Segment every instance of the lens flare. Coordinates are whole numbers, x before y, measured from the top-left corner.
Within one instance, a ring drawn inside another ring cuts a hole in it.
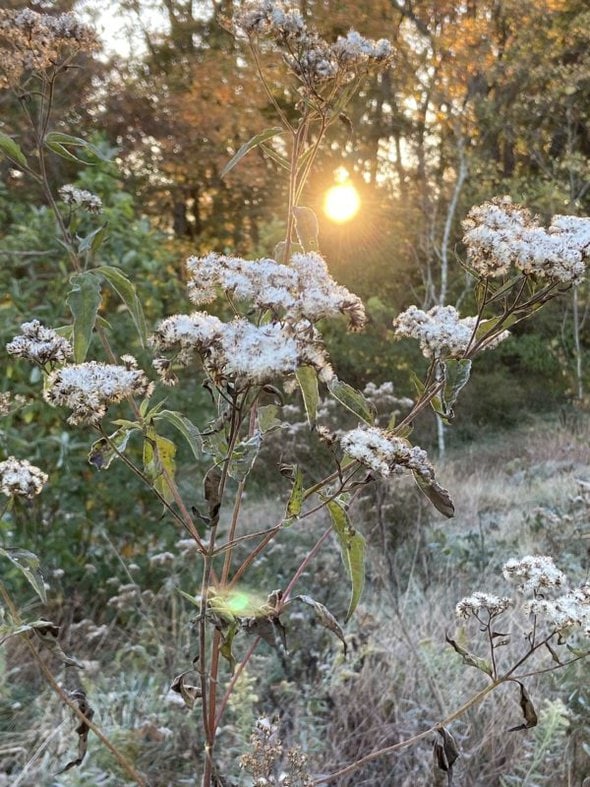
[[[360,207],[360,198],[358,192],[352,183],[344,183],[334,186],[328,190],[325,197],[324,204],[324,211],[328,218],[336,223],[344,223],[352,219],[357,213]]]

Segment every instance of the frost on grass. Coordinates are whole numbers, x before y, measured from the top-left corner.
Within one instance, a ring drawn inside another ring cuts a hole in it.
[[[465,232],[463,240],[467,248],[468,261],[476,273],[483,278],[495,278],[507,275],[512,267],[526,275],[548,279],[557,283],[574,284],[580,282],[585,272],[585,264],[590,256],[590,218],[555,215],[548,229],[544,228],[537,217],[533,216],[527,209],[513,203],[509,197],[498,197],[470,210],[463,224]]]
[[[5,346],[8,353],[28,360],[41,365],[63,363],[72,356],[73,352],[72,346],[68,340],[58,334],[55,330],[45,327],[37,319],[21,324],[21,333]]]
[[[113,365],[95,362],[91,362],[75,365],[69,365],[51,373],[48,377],[44,397],[48,403],[54,406],[64,406],[73,411],[67,421],[72,424],[86,423],[97,424],[105,415],[109,405],[117,403],[130,396],[150,396],[153,386],[142,371],[135,368],[135,359],[127,355],[125,366]]]
[[[26,460],[18,460],[14,456],[10,456],[7,460],[0,462],[0,491],[5,495],[9,497],[19,496],[31,499],[41,492],[48,479],[47,474],[42,471],[37,467]]]

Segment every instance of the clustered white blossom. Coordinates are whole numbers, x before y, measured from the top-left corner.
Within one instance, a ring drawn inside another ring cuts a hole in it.
[[[457,617],[462,617],[466,619],[471,616],[478,616],[482,609],[486,610],[491,618],[503,612],[513,604],[512,600],[508,597],[501,597],[485,592],[476,592],[471,595],[460,600],[456,606],[456,613]]]
[[[122,357],[125,366],[93,362],[65,366],[49,375],[43,396],[50,405],[67,407],[73,411],[68,420],[71,424],[87,423],[96,424],[103,418],[109,405],[117,403],[130,396],[150,396],[153,386],[142,371],[137,369],[135,359],[130,356]]]
[[[462,318],[453,306],[436,306],[426,312],[413,305],[397,316],[393,322],[394,330],[397,337],[405,337],[414,338],[419,341],[421,350],[426,357],[434,357],[461,358],[470,345],[477,320],[473,316]],[[486,349],[492,348],[509,335],[506,330],[486,344]]]
[[[25,397],[19,394],[14,395],[10,392],[2,392],[0,395],[0,417],[4,417],[12,413],[24,405],[26,401]]]
[[[73,353],[72,344],[53,329],[43,326],[38,320],[33,320],[20,325],[22,334],[15,337],[6,345],[6,349],[9,354],[24,358],[40,365],[64,363]]]
[[[577,626],[582,628],[586,634],[590,636],[590,584],[586,583],[575,589],[559,597],[551,599],[536,598],[527,605],[527,609],[532,613],[547,618],[560,632]]]
[[[517,583],[520,590],[524,593],[541,593],[548,588],[559,587],[566,584],[566,578],[563,572],[556,568],[553,559],[549,556],[526,556],[520,559],[512,559],[506,562],[503,567],[503,574],[506,579]]]
[[[547,230],[527,209],[513,203],[509,197],[500,197],[473,208],[469,212],[463,224],[465,232],[463,240],[467,248],[468,260],[475,271],[484,279],[505,276],[512,266],[524,274],[563,283],[578,283],[584,275],[586,262],[590,257],[590,218],[556,215]]]
[[[14,456],[10,456],[7,460],[0,462],[0,491],[5,495],[9,497],[20,496],[28,498],[32,498],[40,493],[48,479],[48,475],[26,460],[18,460]]]
[[[99,45],[94,31],[79,21],[73,13],[65,13],[56,15],[42,14],[29,9],[19,10],[0,10],[0,87],[12,86],[18,83],[25,71],[40,71],[54,67],[65,57],[80,51],[88,52],[97,49]]]
[[[304,85],[311,87],[328,80],[348,81],[361,69],[376,66],[382,67],[390,61],[392,54],[391,43],[385,39],[375,41],[364,37],[352,29],[345,37],[340,36],[335,43],[330,44],[313,31],[309,30],[300,11],[277,0],[251,0],[243,5],[234,17],[234,25],[237,32],[252,37],[266,36],[282,49],[285,62]]]
[[[317,252],[294,253],[288,266],[271,259],[261,259],[252,261],[212,253],[202,258],[190,257],[187,261],[187,270],[189,275],[188,292],[192,301],[198,305],[210,302],[215,299],[217,287],[239,300],[248,301],[260,308],[272,310],[276,315],[283,310],[290,319],[306,318],[313,322],[342,313],[347,316],[352,329],[360,329],[366,324],[366,316],[360,299],[346,288],[337,284],[329,274],[325,260]]]
[[[388,435],[386,431],[375,427],[359,427],[341,434],[339,440],[344,452],[387,478],[392,473],[401,472],[404,468],[412,471],[427,481],[434,480],[434,470],[424,450],[417,446],[411,446],[405,441],[397,437]]]
[[[301,320],[296,323],[282,322],[267,323],[258,326],[241,317],[225,324],[217,318],[204,312],[195,312],[190,315],[177,315],[169,317],[160,323],[151,339],[152,345],[160,351],[179,349],[175,361],[181,365],[187,365],[193,352],[200,354],[205,369],[215,381],[230,380],[240,385],[249,383],[260,384],[294,373],[299,365],[310,365],[316,368],[322,380],[327,381],[334,375],[317,331],[309,321]],[[169,382],[170,369],[168,360],[159,358],[153,363],[165,382]]]
[[[87,190],[78,188],[71,184],[67,184],[59,188],[58,192],[62,201],[67,204],[76,206],[90,213],[98,214],[102,211],[103,205],[101,198],[97,195]]]

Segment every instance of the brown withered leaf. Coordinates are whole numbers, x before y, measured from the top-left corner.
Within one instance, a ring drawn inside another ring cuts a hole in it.
[[[294,601],[300,601],[305,604],[312,607],[316,615],[316,619],[322,626],[331,631],[338,637],[343,644],[345,657],[347,654],[347,643],[342,628],[332,613],[322,604],[311,597],[306,595],[299,595],[293,598]]]
[[[196,700],[202,696],[202,693],[200,688],[194,685],[188,684],[185,679],[185,676],[194,671],[190,669],[175,677],[172,682],[170,688],[173,691],[180,694],[187,707],[191,710],[194,708]]]
[[[534,706],[526,688],[520,681],[516,681],[520,688],[520,704],[524,719],[524,723],[511,728],[508,730],[509,732],[532,728],[536,726],[538,722],[538,718]]]
[[[73,657],[67,655],[62,649],[57,639],[60,629],[54,624],[49,622],[44,626],[35,626],[34,631],[36,636],[48,650],[67,666],[72,666],[80,669],[84,669],[83,665]]]
[[[213,527],[217,525],[219,518],[219,511],[221,503],[219,491],[222,474],[221,468],[214,464],[207,472],[204,479],[204,495],[208,506],[210,522],[210,526]]]
[[[259,616],[241,619],[241,625],[243,629],[247,634],[259,637],[269,644],[271,647],[275,648],[280,652],[287,652],[286,635],[286,630],[278,616],[273,615],[267,616]]]
[[[452,734],[444,727],[439,727],[437,731],[443,740],[435,740],[434,747],[435,761],[440,769],[446,772],[451,771],[453,765],[460,755],[457,744]]]
[[[87,751],[88,734],[90,729],[86,722],[81,722],[75,731],[78,736],[78,757],[74,760],[68,762],[64,768],[57,773],[64,773],[69,770],[82,764]],[[84,690],[78,689],[70,693],[70,697],[77,705],[79,709],[90,722],[94,715],[94,711],[89,704]]]
[[[462,658],[464,663],[469,666],[472,666],[492,677],[492,668],[490,663],[486,659],[476,656],[465,649],[446,634],[445,639]]]

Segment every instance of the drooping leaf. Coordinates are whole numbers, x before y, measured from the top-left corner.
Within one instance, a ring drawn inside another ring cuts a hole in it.
[[[287,649],[286,640],[286,632],[285,628],[277,615],[270,615],[266,616],[260,615],[261,616],[251,617],[241,619],[241,626],[245,633],[249,635],[259,637],[282,654],[286,653]]]
[[[8,158],[24,167],[27,167],[27,160],[21,148],[10,136],[5,133],[0,131],[0,152],[4,153]]]
[[[453,517],[455,512],[454,505],[448,491],[438,484],[434,479],[428,480],[414,471],[414,478],[418,486],[423,493],[440,513],[449,518]]]
[[[15,636],[32,631],[36,628],[45,628],[54,625],[50,622],[42,619],[40,620],[19,624],[12,624],[4,623],[0,624],[0,646],[8,639]]]
[[[355,389],[348,384],[335,377],[328,383],[328,389],[333,396],[350,411],[360,419],[371,426],[374,421],[374,411],[370,404],[361,392]]]
[[[311,208],[299,206],[293,208],[293,213],[295,220],[295,226],[298,239],[305,252],[316,251],[319,249],[319,226],[317,217],[315,213]]]
[[[310,596],[306,595],[298,595],[292,600],[300,601],[313,609],[315,613],[317,621],[325,628],[334,633],[340,640],[343,644],[344,648],[344,654],[346,657],[347,649],[347,643],[342,628],[332,613],[322,604]]]
[[[169,423],[184,436],[196,460],[202,459],[203,446],[201,436],[199,430],[188,418],[178,411],[162,410],[155,415],[155,421],[164,420]]]
[[[203,481],[205,499],[208,505],[209,517],[209,522],[212,527],[218,523],[220,506],[221,506],[220,487],[222,472],[221,468],[217,465],[213,465],[207,472]]]
[[[312,366],[300,366],[296,372],[296,378],[302,394],[308,422],[310,426],[314,426],[317,415],[317,410],[319,402],[319,394],[317,372]]]
[[[458,747],[453,735],[444,727],[440,726],[437,730],[442,740],[437,740],[434,745],[434,753],[435,761],[439,769],[451,775],[453,766],[460,755]]]
[[[59,627],[52,623],[48,622],[45,626],[36,626],[34,630],[37,637],[48,650],[63,663],[67,666],[72,666],[80,669],[84,669],[83,665],[73,657],[67,655],[63,650],[58,640],[59,631]]]
[[[35,554],[27,550],[18,548],[4,548],[0,547],[0,556],[6,557],[24,576],[33,588],[43,603],[47,603],[47,600],[44,581],[40,568],[40,560]]]
[[[286,510],[286,517],[289,519],[298,517],[301,511],[303,502],[303,494],[304,490],[303,485],[303,473],[299,467],[295,466],[293,484]]]
[[[73,330],[73,340],[74,358],[77,363],[84,363],[94,328],[98,311],[101,301],[100,281],[90,272],[71,275],[70,282],[72,288],[66,298],[74,319]]]
[[[109,440],[103,437],[96,441],[92,444],[88,456],[88,462],[98,470],[107,470],[110,466],[113,460],[118,456],[117,451],[123,453],[126,449],[129,438],[133,432],[138,430],[137,426],[130,428],[119,428],[109,436]]]
[[[193,710],[196,700],[202,696],[202,691],[200,687],[187,683],[186,676],[194,670],[189,669],[174,678],[170,686],[170,690],[180,694],[186,706],[189,710]]]
[[[221,172],[219,177],[224,178],[249,151],[284,131],[282,127],[273,127],[262,131],[243,144],[225,166]]]
[[[486,659],[476,656],[468,651],[447,635],[446,634],[445,639],[462,658],[465,664],[476,668],[483,672],[491,677],[493,676],[492,666]]]
[[[158,434],[153,426],[148,426],[144,435],[143,456],[144,472],[153,484],[155,489],[160,493],[166,502],[170,503],[175,499],[166,475],[174,479],[176,466],[175,462],[176,446],[172,441]]]
[[[278,406],[274,404],[258,406],[256,413],[258,428],[262,434],[275,430],[281,427],[283,422],[277,417],[278,410]]]
[[[87,723],[82,721],[75,730],[78,737],[78,757],[74,760],[69,762],[58,774],[64,773],[72,768],[81,765],[85,757],[87,750],[87,741],[90,728]],[[77,703],[79,709],[90,722],[94,715],[94,711],[88,703],[86,693],[81,689],[77,689],[70,693],[70,698]]]
[[[331,519],[333,528],[340,546],[342,558],[351,583],[351,594],[348,611],[345,620],[348,621],[356,609],[362,594],[365,578],[365,539],[359,532],[354,529],[344,508],[335,499],[326,503]]]
[[[443,363],[444,385],[441,395],[433,398],[431,404],[435,412],[441,416],[447,423],[451,423],[455,418],[454,407],[460,392],[469,381],[472,363],[470,359],[448,359]]]
[[[147,334],[147,327],[142,305],[135,286],[121,270],[112,266],[101,266],[91,272],[105,278],[127,307],[130,313],[139,335],[142,346],[146,346]]]
[[[520,725],[515,726],[509,729],[509,732],[532,728],[536,726],[538,722],[537,714],[529,694],[525,686],[520,681],[516,681],[520,688],[520,705],[524,719],[524,722]]]

